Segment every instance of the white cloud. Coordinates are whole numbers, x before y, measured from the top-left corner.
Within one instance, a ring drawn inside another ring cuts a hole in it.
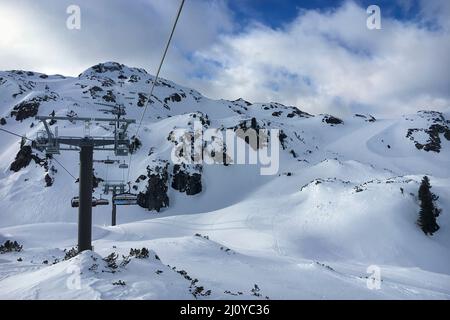
[[[60,73],[68,75],[79,75],[85,68],[104,61],[116,61],[133,66],[146,68],[150,72],[155,72],[177,11],[180,1],[170,0],[135,0],[131,1],[117,0],[18,0],[12,1],[0,0],[0,70],[11,69],[29,69],[50,73]],[[163,71],[165,76],[174,80],[184,79],[180,76],[181,70],[188,72],[190,65],[185,57],[186,53],[204,49],[215,40],[218,33],[231,31],[233,26],[227,6],[222,0],[205,1],[201,0],[188,0],[185,5],[169,55]],[[81,7],[81,30],[70,30],[66,28],[66,20],[68,16],[66,9],[71,3]]]
[[[300,11],[297,19],[276,30],[255,22],[237,31],[238,25],[224,0],[188,0],[186,4],[171,48],[162,72],[162,76],[198,90],[211,97],[234,99],[240,97],[253,101],[274,101],[294,105],[313,113],[323,112],[340,113],[350,112],[403,113],[425,108],[441,109],[450,105],[450,31],[447,17],[450,9],[449,1],[430,0],[421,2],[421,14],[415,21],[403,22],[383,17],[381,30],[367,30],[365,9],[350,1],[334,11]],[[23,69],[70,75],[76,75],[88,67],[102,61],[116,61],[132,66],[143,67],[154,74],[179,4],[176,0],[136,0],[132,2],[117,0],[18,0],[14,1],[0,0],[0,69]],[[71,4],[77,4],[81,7],[82,25],[81,31],[67,30],[66,25],[66,7]]]
[[[382,19],[382,30],[367,30],[366,25],[366,11],[352,2],[348,2],[337,10],[324,12],[314,11],[303,11],[295,21],[277,31],[261,25],[254,25],[238,35],[225,36],[211,48],[197,54],[198,61],[204,61],[202,68],[208,68],[214,75],[206,82],[198,81],[197,86],[202,86],[214,97],[236,98],[241,96],[254,101],[277,101],[298,106],[313,113],[329,111],[339,113],[362,111],[388,114],[410,112],[424,108],[440,109],[450,106],[450,75],[449,70],[450,40],[449,33],[444,30],[431,31],[410,22],[401,22],[386,18]]]

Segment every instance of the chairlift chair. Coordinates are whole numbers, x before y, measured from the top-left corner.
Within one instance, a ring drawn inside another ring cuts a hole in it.
[[[122,193],[114,196],[113,197],[113,204],[116,205],[137,205],[137,195],[130,193]]]
[[[97,201],[96,205],[99,206],[105,205],[109,205],[109,201],[107,199],[99,198],[101,199],[96,199],[96,203]]]
[[[119,165],[119,169],[128,169],[129,166],[127,165],[129,164],[123,163]]]
[[[114,151],[116,156],[128,156],[129,152],[129,150],[128,146],[124,145],[117,145]]]
[[[105,205],[109,205],[109,201],[106,199],[101,199],[103,198],[98,199],[94,197],[92,199],[92,207],[100,206]],[[71,201],[71,206],[74,208],[78,208],[80,204],[78,195],[77,197],[73,197]]]

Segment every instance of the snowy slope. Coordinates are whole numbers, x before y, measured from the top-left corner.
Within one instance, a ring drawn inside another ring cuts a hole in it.
[[[391,299],[450,299],[450,112],[439,113],[426,111],[393,119],[377,119],[369,115],[355,115],[341,120],[329,115],[309,115],[296,108],[273,103],[251,103],[244,101],[210,100],[194,90],[160,79],[157,83],[138,137],[143,144],[132,157],[130,180],[134,193],[145,193],[149,174],[156,164],[167,163],[167,197],[170,203],[159,212],[136,206],[118,207],[118,226],[110,227],[110,206],[94,208],[93,251],[64,261],[65,251],[76,245],[77,210],[70,207],[70,199],[78,193],[78,185],[57,163],[38,150],[33,149],[33,154],[43,161],[39,164],[34,160],[16,172],[10,170],[20,148],[19,138],[2,132],[0,160],[0,242],[13,239],[23,245],[23,251],[0,254],[0,298],[193,299],[294,299],[298,298]],[[110,62],[87,69],[77,79],[22,71],[0,72],[0,127],[33,138],[42,127],[33,115],[59,115],[76,114],[81,117],[111,117],[106,106],[97,103],[117,103],[125,106],[127,118],[140,119],[153,77],[143,70]],[[175,171],[170,159],[175,129],[188,127],[194,120],[203,119],[205,128],[233,128],[253,118],[263,128],[282,129],[279,172],[272,176],[261,176],[259,165],[203,165],[201,169],[188,169],[201,175],[201,192],[189,195],[174,188]],[[438,219],[441,229],[433,236],[425,236],[416,224],[419,208],[417,196],[420,180],[428,174],[442,212]],[[134,248],[149,248],[151,253],[147,259],[131,258],[129,263],[112,272],[103,259],[113,252],[119,253],[118,263]],[[107,180],[123,179],[128,172],[111,165],[95,164],[95,176]],[[57,127],[61,135],[82,135],[85,131],[83,123],[58,122],[51,127]],[[382,281],[380,290],[367,289],[367,266],[380,266]],[[78,176],[78,153],[64,152],[56,157],[73,175]],[[111,136],[110,128],[92,123],[90,135]],[[77,270],[82,272],[80,289],[74,289],[68,284]],[[112,153],[96,152],[95,159],[116,158]],[[102,194],[101,185],[95,190],[95,197],[111,198]],[[136,132],[137,125],[129,128],[130,136]],[[46,175],[53,185],[46,187]]]

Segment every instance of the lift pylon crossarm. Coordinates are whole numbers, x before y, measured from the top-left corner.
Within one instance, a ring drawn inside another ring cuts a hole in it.
[[[125,139],[121,140],[117,140],[109,137],[88,137],[84,138],[74,137],[58,137],[57,141],[61,144],[69,145],[74,146],[79,146],[82,141],[86,141],[86,139],[90,141],[93,147],[99,147],[103,146],[114,145],[117,141],[117,143],[127,145],[129,144],[129,140]]]
[[[51,120],[58,120],[65,121],[63,120],[72,121],[80,121],[109,122],[113,122],[127,124],[131,124],[136,123],[136,120],[132,119],[112,118],[100,118],[78,117],[72,117],[54,116],[56,117],[50,116],[36,116],[35,119],[38,120],[42,121]]]
[[[94,150],[107,151],[114,151],[116,156],[127,156],[129,153],[130,142],[126,133],[129,125],[136,122],[134,119],[107,118],[69,117],[49,116],[36,116],[35,119],[42,121],[46,130],[47,136],[42,136],[37,139],[37,147],[44,149],[50,154],[59,154],[61,150],[77,151],[81,149],[78,148],[82,142],[80,137],[58,137],[56,127],[54,135],[51,131],[47,122],[49,120],[74,121],[85,121],[85,123],[96,122],[107,122],[115,126],[114,131],[114,137],[88,137],[91,139]],[[72,146],[69,148],[61,149],[60,144]],[[114,146],[110,148],[106,148],[106,146]]]

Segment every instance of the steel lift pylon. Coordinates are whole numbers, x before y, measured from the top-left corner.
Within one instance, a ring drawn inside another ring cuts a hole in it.
[[[92,250],[92,227],[93,173],[93,155],[94,151],[113,151],[116,156],[127,156],[129,153],[129,148],[131,143],[127,136],[126,132],[129,125],[136,122],[135,120],[125,119],[93,118],[71,117],[41,116],[34,117],[44,124],[45,131],[38,132],[35,144],[35,147],[44,151],[48,154],[60,154],[60,151],[79,151],[80,159],[79,187],[78,226],[78,251]],[[51,132],[49,122],[53,120],[66,121],[83,121],[87,124],[93,122],[107,122],[114,126],[114,137],[91,137],[89,134],[83,137],[65,136],[58,136],[58,131],[55,127],[55,133]]]

